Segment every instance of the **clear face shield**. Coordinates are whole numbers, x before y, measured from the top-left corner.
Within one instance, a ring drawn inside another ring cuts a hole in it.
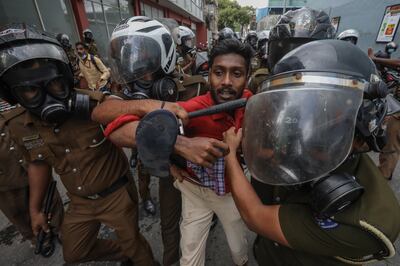
[[[120,84],[126,84],[142,78],[147,75],[157,72],[161,66],[161,50],[156,41],[148,37],[142,36],[121,36],[111,41],[109,49],[109,54],[111,69],[115,80]]]
[[[354,136],[357,113],[363,98],[363,90],[366,82],[361,80],[354,80],[344,76],[312,73],[299,73],[276,76],[263,83],[261,92],[250,99],[246,107],[244,129],[244,137],[242,143],[246,163],[253,177],[263,183],[274,185],[295,185],[318,179],[328,174],[342,163],[350,153]]]
[[[189,48],[194,48],[194,39],[190,37],[186,38],[184,41],[184,45]]]

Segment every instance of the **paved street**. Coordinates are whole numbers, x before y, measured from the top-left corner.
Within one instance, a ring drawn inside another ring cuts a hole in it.
[[[21,236],[15,231],[14,227],[10,225],[4,216],[0,213],[0,265],[38,265],[42,266],[53,265],[63,265],[62,253],[59,244],[54,255],[48,259],[33,255],[33,250],[27,241],[21,243]],[[222,228],[219,224],[210,234],[207,246],[207,255],[206,266],[234,265],[233,264]],[[162,244],[161,239],[159,213],[154,217],[150,217],[146,215],[140,205],[140,227],[142,232],[150,243],[155,256],[160,262],[162,257]],[[396,192],[397,197],[400,201],[400,182],[399,178],[400,168],[398,165],[394,176],[397,178],[391,182],[392,187]],[[371,265],[400,265],[400,257],[398,253],[394,258],[386,262],[375,263]],[[157,181],[154,177],[151,184],[151,192],[154,199],[158,202],[158,185]],[[103,228],[101,232],[101,237],[112,237],[112,232],[107,228]],[[106,262],[102,263],[87,263],[79,265],[118,265],[117,263],[111,262]],[[57,183],[62,194],[64,202],[68,200],[65,195],[65,191],[60,182]],[[249,266],[257,265],[252,256],[251,245],[249,246],[250,261]],[[250,230],[248,233],[248,241],[251,244],[255,236]],[[400,241],[397,241],[397,247],[400,248]]]

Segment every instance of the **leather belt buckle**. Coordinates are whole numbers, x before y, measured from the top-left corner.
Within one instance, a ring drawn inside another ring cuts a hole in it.
[[[88,199],[95,200],[101,197],[99,194],[95,194],[93,195],[87,196]]]

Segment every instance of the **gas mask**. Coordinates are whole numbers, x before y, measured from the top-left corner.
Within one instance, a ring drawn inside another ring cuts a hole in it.
[[[124,89],[124,93],[129,96],[133,99],[153,99],[165,101],[173,102],[177,101],[178,97],[178,91],[177,86],[175,82],[172,78],[168,77],[164,77],[159,79],[147,81],[145,80],[137,80],[127,85],[129,86]]]
[[[80,117],[89,117],[89,96],[71,91],[73,83],[72,73],[65,68],[69,67],[65,64],[57,62],[47,62],[43,63],[38,60],[38,63],[33,63],[33,67],[21,69],[17,66],[16,70],[10,70],[10,72],[5,74],[3,79],[9,88],[11,93],[22,106],[45,121],[59,124],[63,122],[69,117],[74,114],[79,114]]]

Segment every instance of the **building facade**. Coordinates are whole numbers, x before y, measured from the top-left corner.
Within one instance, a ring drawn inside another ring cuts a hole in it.
[[[337,0],[333,1],[319,0],[307,0],[307,6],[312,8],[324,10],[331,18],[339,18],[339,22],[337,30],[338,34],[347,29],[355,29],[361,34],[357,44],[365,53],[369,47],[373,48],[376,51],[384,49],[387,42],[377,42],[377,37],[381,27],[383,17],[388,6],[396,5],[400,4],[400,0]],[[395,29],[393,41],[400,45],[399,26]],[[400,57],[400,50],[399,48],[395,54],[394,52],[394,57]]]
[[[107,59],[107,48],[110,37],[115,26],[123,19],[132,16],[144,15],[153,18],[173,18],[181,25],[189,26],[196,34],[198,43],[207,41],[207,28],[203,16],[203,4],[204,0],[10,0],[0,0],[0,25],[15,22],[25,22],[55,35],[59,33],[65,33],[70,36],[71,44],[81,40],[82,31],[88,28],[92,30],[101,56]]]
[[[256,11],[256,20],[257,22],[269,15],[279,15],[284,13],[290,10],[294,10],[307,5],[307,0],[269,0],[267,3],[266,7],[262,8],[258,8]]]

